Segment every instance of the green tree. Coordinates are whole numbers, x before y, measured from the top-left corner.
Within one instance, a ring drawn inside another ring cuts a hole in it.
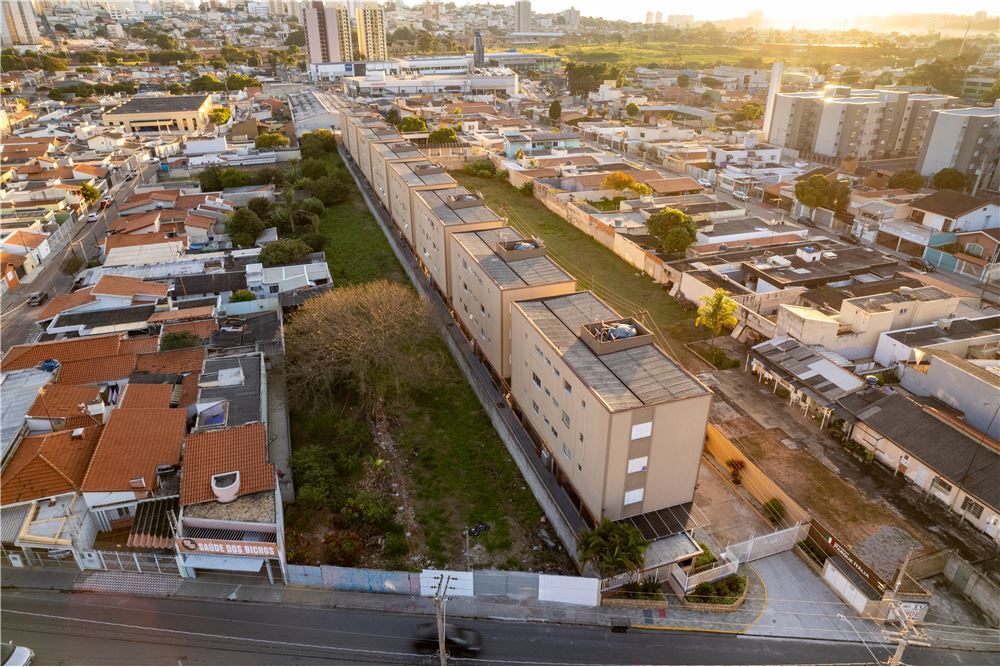
[[[253,183],[253,178],[251,174],[236,168],[229,167],[221,171],[220,177],[221,189],[225,190],[231,188],[244,187]]]
[[[560,121],[562,113],[562,109],[560,100],[556,99],[550,103],[548,112],[548,116],[551,120],[556,121]]]
[[[177,49],[179,45],[176,39],[171,36],[162,34],[156,36],[155,41],[156,46],[162,50],[173,50]]]
[[[697,239],[697,228],[691,217],[679,210],[671,208],[664,208],[651,215],[647,220],[646,225],[649,232],[659,240],[664,251],[670,253],[682,252]]]
[[[271,199],[264,197],[252,197],[247,204],[247,209],[253,212],[261,221],[268,219],[274,211],[274,205]]]
[[[819,208],[832,209],[834,196],[833,185],[826,177],[816,174],[805,180],[799,181],[795,187],[795,197],[802,204],[810,208]]]
[[[601,189],[621,191],[632,189],[636,186],[637,182],[635,178],[630,175],[623,172],[612,172],[603,178],[600,184]]]
[[[328,177],[327,161],[317,158],[304,158],[299,165],[299,175],[308,179],[316,179]]]
[[[677,76],[677,86],[685,89],[690,86],[690,79],[689,75],[685,74],[681,74]]]
[[[638,116],[640,112],[640,108],[635,102],[631,102],[626,105],[625,110],[626,114],[631,117]]]
[[[934,174],[932,181],[935,188],[941,190],[947,190],[962,191],[965,186],[965,177],[960,170],[952,168],[945,168]]]
[[[722,81],[712,77],[702,77],[701,82],[706,87],[714,89],[721,89],[723,85]]]
[[[267,226],[254,211],[249,208],[237,209],[227,220],[226,231],[235,246],[243,248],[253,246],[256,240]]]
[[[983,91],[981,95],[981,101],[986,104],[993,105],[997,99],[1000,99],[1000,80],[997,80],[990,89]]]
[[[231,110],[227,107],[218,107],[211,110],[209,114],[209,117],[212,122],[217,125],[225,125],[231,117]]]
[[[400,132],[422,132],[427,130],[427,125],[422,119],[414,116],[408,116],[398,120],[397,127]]]
[[[92,204],[100,198],[100,191],[94,186],[89,183],[83,183],[80,188],[80,195],[88,204]]]
[[[254,293],[249,290],[244,289],[242,290],[237,290],[232,293],[229,298],[229,303],[234,303],[255,301],[257,297]]]
[[[578,541],[578,553],[583,561],[594,565],[603,577],[609,577],[626,572],[640,571],[644,564],[644,557],[648,544],[636,527],[629,523],[621,522],[613,522],[605,517],[596,527],[581,534]]]
[[[311,253],[311,249],[303,240],[296,238],[287,238],[278,240],[267,245],[259,255],[260,262],[265,266],[273,266],[297,262],[305,259]]]
[[[299,139],[299,148],[303,158],[314,157],[320,158],[329,153],[336,152],[336,144],[334,135],[330,130],[324,129],[319,129],[303,134]]]
[[[324,177],[310,182],[309,187],[311,194],[325,206],[331,206],[346,200],[350,194],[350,187],[342,180],[329,177]]]
[[[191,28],[193,29],[186,30],[183,34],[185,38],[192,39],[197,38],[201,36],[202,32],[200,28]]]
[[[458,139],[456,130],[452,127],[439,127],[439,128],[431,132],[427,139],[427,144],[439,144],[456,143]]]
[[[712,294],[701,297],[702,305],[698,308],[695,325],[710,330],[713,339],[718,338],[722,330],[735,327],[738,321],[735,315],[739,305],[729,297],[727,291],[722,288],[716,288]]]
[[[926,179],[918,172],[912,169],[906,169],[893,174],[888,183],[888,187],[893,189],[900,188],[906,189],[910,192],[916,192],[923,188],[926,183]]]
[[[737,113],[738,119],[753,122],[762,117],[765,108],[758,102],[747,102],[742,105]]]
[[[163,351],[195,347],[201,345],[202,341],[197,335],[192,332],[186,331],[176,331],[167,333],[162,337],[160,349]]]
[[[255,147],[262,150],[275,149],[289,146],[291,142],[288,137],[278,133],[265,132],[259,135],[255,141]]]

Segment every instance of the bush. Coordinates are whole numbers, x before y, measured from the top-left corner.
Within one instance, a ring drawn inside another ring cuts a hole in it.
[[[489,160],[478,160],[468,163],[463,166],[463,173],[473,176],[488,178],[495,176],[497,172],[496,166]]]
[[[509,178],[509,171],[505,169],[497,170],[495,174],[496,179],[502,182],[508,182]]]
[[[745,461],[738,459],[730,459],[726,461],[726,465],[730,472],[732,482],[736,485],[741,485],[741,474],[746,465]]]
[[[306,158],[301,161],[299,169],[299,174],[304,177],[310,179],[316,179],[328,177],[327,163],[323,160],[318,158]]]
[[[200,345],[202,341],[196,334],[186,331],[177,331],[165,334],[162,339],[161,346],[161,351],[165,351],[179,349],[195,347]]]
[[[305,259],[312,250],[302,239],[293,238],[291,239],[281,239],[266,246],[259,255],[259,259],[264,266],[272,266],[296,262]]]
[[[327,242],[327,238],[325,235],[315,232],[310,232],[299,236],[298,238],[307,244],[313,252],[319,252],[324,250]]]
[[[291,142],[287,137],[279,133],[272,133],[268,132],[259,135],[255,140],[255,148],[262,150],[272,150],[289,146]]]
[[[620,597],[627,599],[648,600],[663,600],[662,585],[654,576],[650,576],[641,580],[627,584],[621,588],[621,593]]]
[[[328,533],[324,540],[324,553],[328,564],[344,566],[352,566],[356,562],[361,550],[361,542],[355,533],[348,531],[342,531],[334,533]]]
[[[392,558],[401,558],[405,556],[409,553],[409,546],[404,532],[400,529],[388,532],[385,537],[384,550],[386,556]]]
[[[311,180],[308,186],[313,197],[326,206],[331,206],[344,201],[350,196],[350,187],[345,181],[327,177]]]
[[[389,501],[375,493],[368,491],[364,491],[354,497],[348,499],[340,513],[341,518],[347,525],[357,528],[369,527],[378,530],[386,530],[392,523],[396,513],[396,508]]]
[[[700,541],[697,545],[702,549],[703,553],[695,558],[692,571],[697,571],[707,569],[719,560],[708,545]]]
[[[83,258],[75,253],[70,253],[66,258],[60,268],[61,272],[66,275],[73,276],[81,270],[83,269],[86,263]]]
[[[734,574],[718,581],[702,583],[695,587],[693,593],[687,595],[685,599],[690,602],[708,604],[718,604],[727,605],[735,603],[746,590],[747,580],[746,576]]]
[[[531,197],[534,193],[534,185],[532,181],[529,181],[522,184],[518,189],[523,195]]]
[[[778,525],[781,523],[786,513],[783,503],[777,498],[772,498],[763,505],[763,512],[773,524]]]
[[[237,290],[232,293],[229,298],[229,303],[234,303],[255,301],[257,297],[253,292],[243,289],[245,290]]]

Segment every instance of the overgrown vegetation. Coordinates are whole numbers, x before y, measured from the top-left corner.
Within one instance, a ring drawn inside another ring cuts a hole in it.
[[[626,572],[642,570],[645,552],[649,544],[634,525],[624,522],[613,522],[605,517],[596,527],[581,534],[578,539],[578,550],[582,561],[592,564],[600,573],[602,577],[609,577]]]
[[[777,498],[773,498],[764,503],[762,508],[764,515],[775,525],[780,525],[785,517],[786,510],[781,500]]]
[[[684,598],[688,601],[694,603],[708,604],[731,605],[737,602],[746,590],[747,582],[747,576],[735,574],[717,581],[701,583],[696,586],[693,592]]]
[[[164,335],[161,341],[161,350],[164,351],[195,347],[201,345],[202,341],[196,334],[186,331],[177,331],[175,332],[170,332]]]

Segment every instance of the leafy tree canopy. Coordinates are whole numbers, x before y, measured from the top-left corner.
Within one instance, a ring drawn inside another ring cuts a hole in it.
[[[296,238],[285,238],[269,244],[264,248],[259,256],[261,263],[265,266],[274,266],[304,260],[312,250],[303,240]]]
[[[661,246],[664,251],[670,253],[682,252],[696,240],[697,227],[690,216],[677,209],[665,208],[650,216],[646,224],[649,232],[660,240]]]
[[[893,174],[888,183],[888,187],[893,189],[902,188],[915,193],[925,186],[926,180],[920,173],[912,169],[908,169]]]

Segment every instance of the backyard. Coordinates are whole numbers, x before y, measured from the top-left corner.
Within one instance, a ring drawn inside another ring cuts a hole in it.
[[[657,334],[658,342],[689,369],[700,370],[705,367],[704,362],[684,347],[685,343],[705,338],[708,334],[694,326],[695,313],[684,309],[662,286],[627,263],[608,249],[549,210],[538,200],[521,193],[508,184],[494,179],[470,176],[460,172],[452,172],[452,176],[468,189],[481,192],[490,206],[499,213],[507,216],[510,225],[527,236],[537,236],[545,242],[549,256],[575,277],[579,288],[592,290],[622,315],[631,315],[644,322]]]
[[[351,389],[333,391],[325,405],[315,408],[300,404],[291,409],[293,468],[299,500],[288,508],[287,519],[290,549],[297,563],[335,563],[401,569],[428,567],[465,567],[467,559],[476,567],[561,572],[572,572],[572,562],[545,527],[544,515],[443,342],[436,336],[432,344],[439,366],[425,385],[405,389],[386,407],[387,433],[370,427],[369,412]],[[327,239],[326,253],[336,285],[342,286],[386,279],[410,286],[389,245],[353,183],[348,200],[327,208],[317,230]],[[466,529],[481,523],[489,528],[466,542]],[[325,156],[332,175],[341,162],[335,153]],[[378,531],[365,524],[366,512],[381,520]],[[391,517],[382,516],[386,504],[394,510]]]

